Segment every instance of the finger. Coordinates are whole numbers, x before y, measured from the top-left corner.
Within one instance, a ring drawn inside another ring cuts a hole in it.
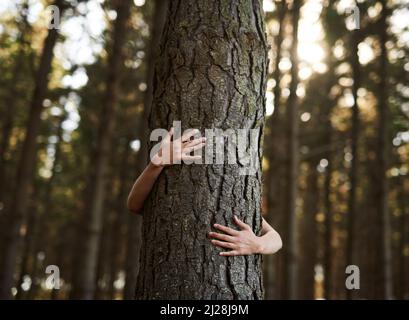
[[[220,241],[218,240],[211,240],[211,243],[216,246],[218,247],[230,249],[234,249],[236,248],[235,244],[227,242]]]
[[[206,139],[207,138],[204,137],[200,138],[188,141],[189,142],[184,143],[183,148],[190,147],[197,145],[201,143],[205,143]]]
[[[184,132],[184,133],[181,137],[181,141],[184,142],[186,142],[190,140],[190,138],[196,135],[200,135],[200,131],[197,129],[193,129],[191,130],[186,131],[188,132]]]
[[[214,232],[210,232],[209,235],[210,237],[215,238],[219,240],[221,240],[234,243],[237,240],[234,237],[224,234]]]
[[[220,256],[238,256],[242,255],[239,251],[235,250],[230,250],[232,251],[224,251],[219,253]]]
[[[227,234],[231,235],[233,236],[238,235],[239,231],[233,229],[229,227],[218,224],[214,224],[214,226],[215,228],[224,232]]]
[[[205,143],[202,143],[194,146],[188,147],[184,147],[182,151],[183,153],[188,154],[192,152],[193,151],[201,149],[205,146]]]
[[[200,155],[196,156],[192,156],[184,154],[182,156],[182,160],[187,161],[194,162],[192,161],[201,160],[202,158],[202,156]]]
[[[172,126],[163,140],[165,142],[166,142],[170,143],[171,139],[171,136],[172,138],[174,132],[174,128]]]
[[[234,220],[237,225],[243,230],[249,230],[250,228],[250,226],[245,223],[238,218],[236,217],[238,216],[234,216]]]

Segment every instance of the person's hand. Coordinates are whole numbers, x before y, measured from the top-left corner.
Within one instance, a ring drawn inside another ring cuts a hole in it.
[[[175,164],[179,164],[183,161],[188,163],[192,163],[197,160],[199,160],[203,157],[200,155],[190,155],[190,153],[196,150],[202,149],[205,145],[206,138],[202,137],[191,140],[191,136],[192,137],[199,132],[195,129],[189,131],[177,139],[172,142],[172,138],[174,131],[173,126],[168,132],[168,133],[162,141],[159,151],[152,157],[151,161],[155,166],[162,167]]]
[[[261,246],[262,246],[260,238],[255,235],[250,226],[234,216],[234,222],[239,226],[241,230],[237,230],[218,224],[214,224],[214,227],[225,233],[210,232],[208,236],[215,238],[210,241],[215,246],[227,249],[230,249],[230,251],[225,251],[218,253],[222,256],[226,256],[249,255],[254,254],[261,253],[262,249]]]

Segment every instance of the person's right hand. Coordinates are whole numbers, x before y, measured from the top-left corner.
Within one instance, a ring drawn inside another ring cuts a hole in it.
[[[190,153],[193,151],[203,148],[205,145],[206,138],[202,137],[191,140],[191,136],[192,137],[199,132],[197,129],[194,129],[189,131],[177,139],[172,142],[172,138],[174,131],[173,126],[168,132],[165,138],[163,138],[159,151],[152,157],[151,161],[155,166],[162,167],[175,164],[180,164],[183,160],[191,163],[202,158],[202,155],[195,155],[191,156]]]

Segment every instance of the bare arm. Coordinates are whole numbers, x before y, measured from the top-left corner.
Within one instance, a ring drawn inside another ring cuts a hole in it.
[[[150,162],[135,182],[128,197],[127,204],[128,209],[133,212],[138,213],[142,211],[143,206],[157,179],[165,166],[173,164],[183,160],[190,160],[190,161],[199,159],[201,156],[190,155],[191,152],[202,148],[205,144],[205,138],[199,138],[191,140],[191,137],[198,132],[193,130],[185,134],[175,141],[171,141],[173,133],[173,128],[171,128],[166,136],[161,143],[161,147],[156,155],[152,158]],[[172,158],[174,154],[177,158]],[[175,148],[175,153],[172,152]]]
[[[150,162],[139,177],[138,177],[133,186],[128,197],[127,206],[129,210],[135,213],[140,213],[143,207],[145,201],[152,189],[155,182],[163,169],[163,166],[157,166]]]

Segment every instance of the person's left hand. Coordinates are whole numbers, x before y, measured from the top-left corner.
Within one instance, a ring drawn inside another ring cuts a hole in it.
[[[227,256],[248,255],[260,253],[261,250],[259,237],[257,237],[249,226],[234,215],[234,222],[239,226],[241,230],[237,230],[218,224],[214,224],[214,227],[219,230],[225,233],[210,232],[209,236],[216,239],[211,240],[212,244],[218,247],[229,249],[232,249],[229,251],[225,251],[218,253],[222,256]]]

